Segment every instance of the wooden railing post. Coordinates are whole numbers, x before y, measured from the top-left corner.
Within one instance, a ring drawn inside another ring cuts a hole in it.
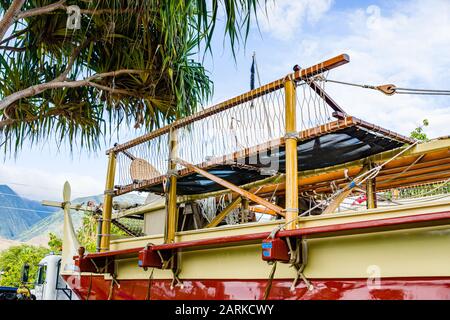
[[[112,207],[114,183],[116,164],[116,155],[114,152],[110,152],[108,158],[108,165],[104,198],[103,210],[102,219],[101,232],[100,251],[103,252],[108,251],[110,248],[111,219],[112,213]]]
[[[173,243],[175,239],[175,234],[177,227],[177,196],[176,192],[177,182],[177,178],[175,173],[176,169],[176,164],[175,160],[177,156],[177,134],[176,129],[172,129],[170,133],[169,138],[169,168],[168,166],[169,174],[169,190],[167,196],[167,211],[166,215],[165,236],[165,243]]]
[[[368,179],[366,182],[366,197],[367,209],[373,209],[377,208],[377,204],[376,187],[376,178],[372,178],[374,179]],[[373,169],[373,164],[370,164],[369,169]]]
[[[285,197],[286,215],[286,222],[288,222],[286,229],[289,230],[296,229],[297,223],[296,219],[298,218],[298,182],[297,153],[297,139],[296,116],[296,85],[292,79],[287,78],[284,85],[285,91],[285,127],[286,133],[285,137],[286,159],[286,193]]]
[[[367,209],[373,209],[377,208],[376,189],[376,183],[375,179],[368,179],[366,183],[367,183],[366,187],[367,203]]]

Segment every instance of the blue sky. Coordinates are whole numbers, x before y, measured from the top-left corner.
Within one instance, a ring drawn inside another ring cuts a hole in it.
[[[259,13],[259,31],[256,27],[251,30],[246,47],[238,50],[236,62],[232,57],[229,48],[224,44],[221,32],[217,32],[213,47],[213,56],[206,58],[205,64],[215,85],[215,95],[210,103],[216,103],[249,90],[249,73],[252,53],[256,52],[262,82],[266,83],[281,77],[290,72],[295,63],[305,67],[342,53],[349,53],[352,62],[332,72],[329,78],[374,85],[393,83],[397,86],[440,89],[450,89],[450,31],[450,0],[355,1],[332,0],[269,0],[269,16]],[[105,150],[89,155],[77,151],[72,155],[64,148],[58,152],[52,143],[24,149],[16,159],[8,158],[0,168],[0,184],[9,184],[22,195],[35,199],[60,199],[61,188],[66,179],[71,182],[74,197],[103,192],[106,164]],[[328,84],[326,89],[344,109],[350,114],[406,135],[426,118],[431,122],[427,131],[431,137],[449,135],[450,97],[398,96],[389,97],[367,90]],[[131,132],[120,138],[122,142],[138,134]]]

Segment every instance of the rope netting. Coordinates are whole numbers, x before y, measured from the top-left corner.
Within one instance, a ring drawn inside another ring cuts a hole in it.
[[[217,157],[226,155],[282,137],[284,134],[284,90],[280,89],[269,93],[257,98],[190,124],[185,127],[181,128],[177,131],[178,141],[178,148],[177,152],[179,157],[184,160],[194,164],[205,162]]]
[[[307,79],[298,83],[296,95],[297,101],[297,111],[296,116],[298,131],[301,131],[319,126],[328,123],[332,120],[332,109],[327,105],[324,94],[326,91],[326,82],[325,80],[329,72],[316,77]],[[319,90],[320,94],[315,91],[311,85],[314,84]]]
[[[216,158],[228,155],[275,140],[275,147],[278,139],[285,136],[285,91],[283,87],[276,90],[269,90],[263,94],[251,100],[236,104],[217,113],[196,120],[176,129],[177,143],[177,156],[185,161],[194,164],[204,163]],[[137,181],[145,181],[165,175],[168,170],[170,133],[165,133],[139,144],[117,154],[116,182],[121,186],[129,185]],[[332,117],[332,111],[323,96],[311,87],[311,81],[324,92],[326,81],[317,81],[325,79],[328,72],[312,78],[297,82],[296,105],[297,131],[301,131],[331,122]],[[177,165],[177,169],[182,169],[181,165]]]
[[[125,185],[133,183],[136,180],[142,180],[137,178],[142,178],[151,179],[166,174],[168,169],[169,149],[169,134],[163,134],[151,140],[128,149],[126,152],[121,152],[117,154],[117,161],[116,178],[119,185]]]

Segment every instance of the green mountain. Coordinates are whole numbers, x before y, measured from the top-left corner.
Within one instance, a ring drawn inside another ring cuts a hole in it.
[[[38,202],[21,197],[7,185],[0,185],[0,238],[3,238],[13,240],[17,240],[25,232],[38,223],[52,215],[58,209],[43,206]]]
[[[62,209],[60,209],[40,221],[21,234],[17,239],[21,241],[28,241],[42,237],[47,238],[49,232],[51,232],[61,237],[63,231],[64,213]],[[134,194],[127,194],[114,199],[114,201],[143,204],[145,200],[145,197]],[[74,199],[70,202],[73,204],[85,204],[89,201],[93,201],[97,204],[103,203],[103,195],[98,195],[96,196],[92,196]],[[81,226],[82,218],[84,214],[82,211],[71,210],[71,215],[75,230],[76,230]],[[44,243],[45,241],[36,241]]]

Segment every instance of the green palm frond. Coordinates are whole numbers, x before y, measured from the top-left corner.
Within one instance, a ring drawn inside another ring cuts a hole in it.
[[[77,81],[96,74],[125,69],[141,70],[145,72],[104,77],[95,81],[96,87],[88,86],[47,90],[19,100],[0,111],[0,143],[6,152],[14,153],[21,149],[25,140],[34,143],[54,138],[58,145],[68,143],[71,149],[75,144],[86,150],[97,150],[102,139],[124,126],[153,130],[175,119],[189,115],[210,98],[213,86],[203,66],[192,58],[200,49],[200,44],[204,42],[206,50],[211,50],[211,42],[220,10],[225,12],[225,31],[233,51],[246,39],[252,19],[256,17],[257,0],[144,0],[66,0],[64,6],[77,5],[82,10],[81,30],[70,30],[66,29],[67,15],[66,10],[58,10],[16,21],[2,44],[19,50],[0,50],[0,99],[31,86],[52,81],[67,70],[67,81]],[[53,4],[53,0],[27,0],[21,11],[31,10]],[[5,12],[13,0],[0,0],[0,13]],[[68,68],[72,60],[74,65]]]

